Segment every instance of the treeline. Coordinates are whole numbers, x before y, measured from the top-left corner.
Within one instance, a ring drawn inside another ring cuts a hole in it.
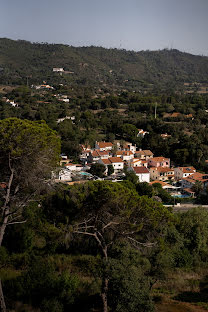
[[[22,40],[15,41],[1,37],[0,42],[0,83],[12,85],[19,84],[25,84],[28,78],[31,84],[40,84],[44,79],[49,83],[57,84],[61,83],[82,86],[106,86],[111,89],[146,90],[183,90],[183,86],[184,82],[194,82],[207,83],[208,63],[207,57],[188,54],[174,49],[157,51],[142,51],[138,52],[114,49],[107,49],[100,47],[74,47],[60,44],[36,43],[32,43]],[[60,75],[51,71],[55,67],[61,67],[71,73]]]
[[[154,311],[154,300],[158,299],[160,285],[169,280],[169,274],[177,271],[184,272],[201,272],[199,283],[202,290],[198,293],[202,301],[206,303],[208,299],[204,294],[206,287],[206,271],[208,255],[208,212],[202,209],[196,209],[185,213],[174,215],[160,204],[145,196],[140,196],[135,189],[142,189],[129,182],[114,183],[108,182],[91,182],[87,184],[68,187],[58,187],[50,194],[44,195],[38,203],[32,201],[24,211],[24,217],[28,222],[8,227],[0,253],[1,277],[7,305],[10,310],[21,311],[31,309],[52,312],[73,310],[92,311],[105,311],[105,301],[110,310],[127,312],[144,311]]]
[[[0,98],[0,118],[15,117],[32,120],[45,120],[50,127],[54,129],[60,134],[62,141],[62,151],[76,160],[79,154],[79,144],[83,144],[87,143],[94,147],[95,141],[104,140],[113,142],[115,139],[122,140],[126,140],[136,144],[140,148],[149,149],[157,156],[161,155],[170,157],[174,165],[194,165],[198,170],[206,171],[206,167],[205,162],[208,158],[208,111],[208,95],[188,95],[168,94],[154,95],[150,94],[146,95],[138,93],[124,92],[117,94],[111,93],[104,89],[97,94],[91,88],[74,88],[61,86],[57,86],[55,90],[51,91],[35,91],[25,87],[16,88],[12,91],[5,94],[6,97],[18,103],[19,107],[13,107]],[[67,95],[69,99],[69,104],[57,99],[53,94],[58,94]],[[138,128],[150,132],[143,138],[137,136]],[[74,120],[67,119],[57,124],[58,119],[67,116],[74,116]],[[160,134],[169,134],[167,138],[162,138]]]

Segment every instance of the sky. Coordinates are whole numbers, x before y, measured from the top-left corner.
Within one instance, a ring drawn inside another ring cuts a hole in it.
[[[12,39],[22,39],[34,42],[62,43],[74,46],[102,46],[108,48],[116,48],[139,51],[142,50],[157,50],[167,48],[171,48],[199,55],[208,55],[208,0],[0,0],[0,37],[6,37]]]

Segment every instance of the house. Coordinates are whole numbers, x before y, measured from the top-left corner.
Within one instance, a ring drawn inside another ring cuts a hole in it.
[[[185,178],[195,173],[196,171],[197,170],[193,167],[192,166],[188,167],[180,167],[174,168],[175,179],[178,180],[182,180],[180,179]]]
[[[92,152],[91,149],[92,148],[86,149],[81,146],[81,152],[79,156],[80,161],[83,162],[87,162],[88,159],[91,152]]]
[[[143,167],[134,167],[133,170],[138,178],[139,182],[145,182],[149,183],[150,181],[150,174],[149,170],[145,167],[141,166]]]
[[[141,167],[141,162],[143,161],[139,158],[136,158],[132,159],[132,160],[130,164],[131,167]]]
[[[94,163],[98,162],[99,159],[107,159],[111,156],[109,152],[110,151],[93,150],[95,151],[90,151],[89,155],[87,159],[89,163]]]
[[[100,159],[98,162],[106,166],[106,171],[108,165],[112,165],[114,169],[114,173],[117,173],[124,169],[124,161],[119,157],[110,157],[107,159]]]
[[[116,157],[120,157],[121,158],[125,161],[129,161],[133,159],[134,157],[134,155],[132,151],[117,151],[116,153]]]
[[[150,176],[151,180],[166,181],[164,180],[173,179],[174,177],[174,168],[162,167],[151,167],[150,170]]]
[[[158,157],[156,157],[150,158],[148,160],[148,166],[151,167],[163,167],[165,168],[168,167],[166,168],[170,167],[170,159],[168,158],[166,158],[162,156]]]
[[[104,142],[106,141],[102,142],[98,142],[96,141],[95,145],[95,149],[102,151],[111,151],[113,147],[113,144],[110,142]]]
[[[197,172],[196,172],[186,177],[181,179],[181,187],[184,189],[191,189],[197,181],[201,182],[204,188],[206,188],[208,184],[208,174],[204,174]]]
[[[57,179],[61,181],[71,181],[72,179],[71,174],[72,174],[70,170],[66,169],[61,169],[58,173]]]
[[[153,158],[153,153],[149,150],[143,150],[139,149],[141,150],[135,152],[135,157],[145,160],[148,160],[149,158]]]
[[[149,132],[145,131],[142,129],[138,129],[137,137],[145,138],[143,137],[147,134],[149,134]]]
[[[70,171],[76,171],[77,172],[82,170],[83,168],[83,166],[79,164],[77,164],[67,163],[69,164],[65,164],[64,167]]]
[[[57,119],[57,121],[55,122],[59,123],[64,121],[65,120],[69,120],[74,121],[75,120],[75,116],[68,116],[61,118]]]
[[[64,69],[62,68],[53,68],[53,72],[64,72]]]
[[[122,146],[124,147],[120,150],[126,151],[130,151],[134,154],[136,152],[136,148],[137,150],[136,144],[134,145],[131,143],[127,142]]]
[[[160,134],[161,138],[164,139],[170,138],[172,136],[170,134],[164,133],[165,134]]]

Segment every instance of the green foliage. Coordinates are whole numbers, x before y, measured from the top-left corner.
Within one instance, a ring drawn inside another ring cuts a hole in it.
[[[140,196],[147,195],[148,197],[152,197],[153,193],[153,188],[149,183],[145,182],[141,183],[137,183],[136,185],[136,189],[138,193]]]
[[[114,170],[113,165],[108,165],[108,176],[109,176],[114,173]]]
[[[93,175],[97,176],[101,178],[104,176],[104,173],[106,169],[104,165],[99,163],[96,163],[92,164],[90,169],[89,172]]]
[[[4,38],[0,38],[1,62],[1,66],[5,69],[1,72],[0,81],[1,84],[26,84],[28,78],[30,85],[45,80],[49,83],[58,84],[71,84],[85,86],[103,86],[103,82],[108,88],[114,86],[127,89],[148,90],[153,88],[152,84],[154,84],[156,89],[164,88],[171,91],[177,87],[180,89],[182,83],[187,82],[203,81],[207,82],[207,58],[200,56],[194,56],[190,54],[181,52],[174,49],[169,50],[165,49],[161,51],[145,51],[137,52],[113,49],[105,49],[101,47],[86,47],[78,48],[60,44],[36,43],[31,43],[27,41],[21,40],[16,41]],[[62,75],[52,72],[53,66],[64,67],[65,71],[73,72],[73,74],[66,73]],[[112,97],[110,101],[103,103],[106,105],[117,106],[117,100]],[[173,103],[170,98],[169,105]]]
[[[55,270],[53,263],[51,263],[46,259],[35,258],[28,271],[23,274],[20,279],[21,281],[23,292],[23,297],[35,305],[41,304],[46,305],[46,300],[48,301],[52,298],[58,301],[59,304],[63,304],[67,306],[71,305],[74,301],[79,284],[79,281],[77,277],[70,274],[71,273],[65,272],[58,274]]]
[[[148,269],[147,263],[143,262],[142,264],[142,258],[139,252],[134,250],[128,246],[121,245],[117,250],[113,252],[114,258],[111,258],[108,265],[109,283],[109,304],[110,308],[114,311],[130,312],[139,311],[154,311],[153,304],[150,297],[150,285],[148,279],[145,275],[145,271]]]

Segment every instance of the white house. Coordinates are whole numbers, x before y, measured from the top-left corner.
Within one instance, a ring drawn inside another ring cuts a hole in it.
[[[114,173],[118,173],[120,171],[124,169],[124,161],[119,157],[110,157],[107,159],[100,159],[98,162],[106,166],[106,170],[108,165],[112,165],[114,169]]]
[[[134,157],[134,156],[133,152],[129,151],[117,151],[116,153],[116,157],[120,157],[121,158],[125,161],[129,161],[133,159]]]
[[[143,167],[134,167],[133,170],[138,178],[139,180],[139,182],[145,182],[149,183],[150,181],[150,173],[148,169],[147,168],[142,166]]]
[[[101,151],[111,151],[113,147],[113,144],[110,142],[104,142],[106,141],[102,142],[98,142],[96,141],[95,145],[95,149],[97,149]]]
[[[180,180],[189,176],[195,173],[196,171],[197,170],[193,167],[176,167],[178,168],[174,168],[175,175],[175,179],[178,180]]]
[[[71,171],[77,171],[77,172],[82,170],[83,168],[83,166],[79,164],[75,164],[69,163],[64,165],[66,169],[67,168],[69,171],[73,172]]]
[[[71,175],[71,171],[67,169],[61,169],[58,174],[58,180],[63,181],[70,181],[72,180]]]
[[[62,68],[53,68],[53,72],[64,72],[64,69]]]
[[[123,147],[122,150],[126,151],[130,151],[134,154],[135,153],[137,148],[135,143],[135,145],[131,144],[133,143],[127,142],[126,142]]]
[[[89,163],[94,163],[99,161],[99,159],[107,159],[111,156],[110,155],[109,151],[105,151],[96,150],[92,151],[89,154],[88,158],[87,158]]]

